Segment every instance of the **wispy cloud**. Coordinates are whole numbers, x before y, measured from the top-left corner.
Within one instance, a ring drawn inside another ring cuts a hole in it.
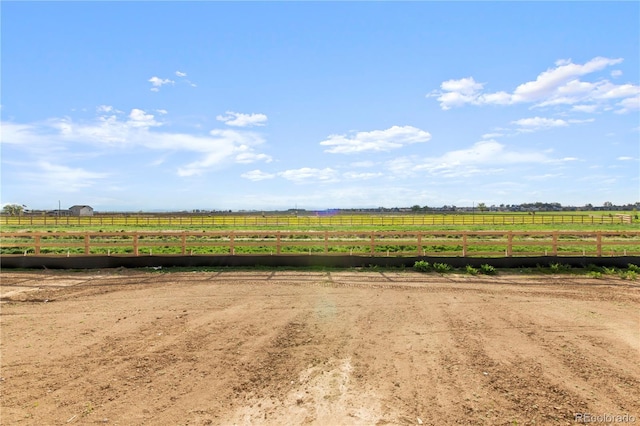
[[[192,87],[197,87],[197,85],[188,79],[186,78],[188,73],[177,70],[175,73],[175,75],[181,79],[181,81],[185,82],[186,83]]]
[[[303,167],[305,168],[294,169],[283,171],[278,173],[278,176],[298,184],[307,183],[326,183],[338,181],[338,172],[331,168],[326,168],[322,169]]]
[[[241,177],[252,181],[259,181],[271,179],[275,178],[276,176],[275,174],[264,172],[258,169],[241,174]]]
[[[343,173],[343,177],[348,180],[361,180],[372,179],[374,178],[383,176],[383,173],[377,172],[357,172],[349,171],[351,172],[347,172]]]
[[[128,115],[119,114],[103,115],[89,122],[75,122],[67,118],[52,119],[45,122],[22,124],[2,122],[2,143],[18,146],[23,150],[40,159],[45,159],[44,155],[50,156],[58,150],[62,152],[71,144],[85,146],[87,150],[94,149],[97,154],[106,153],[105,148],[110,147],[110,152],[119,147],[135,147],[157,151],[189,153],[199,158],[191,162],[178,166],[176,173],[180,176],[200,175],[210,170],[236,163],[271,162],[271,156],[255,151],[264,141],[262,136],[254,132],[244,130],[214,129],[207,134],[198,135],[179,133],[161,130],[163,123],[157,120],[155,116],[141,109],[133,108]],[[46,150],[39,149],[46,146]]]
[[[554,119],[538,117],[533,117],[531,118],[526,118],[512,121],[512,123],[519,127],[523,131],[532,131],[542,129],[558,127],[565,127],[569,125],[566,120],[558,119]]]
[[[219,115],[215,118],[219,121],[221,121],[230,126],[241,127],[264,126],[269,118],[264,114],[260,114],[254,113],[250,114],[246,114],[229,111],[227,111],[223,117],[223,115]]]
[[[366,132],[359,132],[352,135],[330,135],[327,140],[320,142],[320,145],[331,147],[324,151],[328,153],[350,154],[370,151],[374,152],[389,151],[400,148],[409,144],[427,142],[431,139],[431,135],[427,132],[411,126],[394,126],[385,130],[377,130]]]
[[[393,174],[406,177],[426,173],[433,176],[450,177],[471,176],[481,174],[491,174],[501,172],[512,165],[525,164],[560,163],[571,159],[556,159],[549,157],[548,153],[536,151],[518,151],[510,149],[506,146],[493,140],[479,141],[469,148],[450,151],[438,157],[417,158],[413,157],[402,157],[388,162],[386,167]]]
[[[30,164],[19,173],[20,178],[27,182],[46,188],[50,188],[58,192],[75,192],[92,187],[110,176],[106,173],[91,171],[78,167],[72,167],[60,164],[55,164],[49,161],[42,160]]]

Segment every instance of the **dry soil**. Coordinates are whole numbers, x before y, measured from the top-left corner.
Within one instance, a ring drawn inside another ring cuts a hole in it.
[[[82,272],[1,272],[0,424],[60,425],[80,424],[146,425],[253,424],[279,425],[296,424],[338,425],[409,424],[439,425],[456,424],[518,425],[575,424],[576,412],[640,419],[640,282],[612,278],[592,279],[570,275],[522,275],[502,273],[494,277],[363,270],[320,272],[294,271],[144,272],[119,269]]]

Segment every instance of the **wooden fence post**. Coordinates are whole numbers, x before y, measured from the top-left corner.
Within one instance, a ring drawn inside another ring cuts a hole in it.
[[[276,254],[281,254],[281,231],[277,231],[276,250]]]
[[[513,253],[513,231],[508,231],[508,235],[507,252],[507,257],[511,257]]]
[[[423,251],[422,246],[422,232],[419,232],[417,238],[417,256],[422,256]]]
[[[185,255],[186,253],[186,234],[183,230],[181,237],[181,251],[182,255]]]
[[[556,231],[554,231],[552,235],[553,240],[552,245],[552,253],[555,257],[558,253],[558,232]]]
[[[90,237],[89,233],[85,233],[84,238],[84,254],[87,255],[90,253]]]
[[[36,255],[38,255],[40,254],[41,246],[40,247],[41,241],[41,235],[37,234],[34,237],[34,246],[35,244],[34,251]]]
[[[235,238],[234,232],[232,231],[229,236],[230,243],[229,246],[230,254],[233,255],[235,254],[234,240]],[[234,217],[234,223],[235,221],[235,215]]]
[[[602,256],[602,236],[601,231],[598,231],[596,235],[597,254],[598,258]]]
[[[137,256],[139,255],[139,235],[136,231],[133,236],[133,247],[134,255]]]
[[[467,235],[466,231],[463,235],[463,247],[462,256],[465,257],[467,256],[467,250],[468,244],[467,239]]]
[[[328,231],[325,230],[324,233],[324,253],[327,254],[328,252]]]
[[[375,235],[373,231],[371,234],[370,250],[370,254],[373,256],[375,253]]]

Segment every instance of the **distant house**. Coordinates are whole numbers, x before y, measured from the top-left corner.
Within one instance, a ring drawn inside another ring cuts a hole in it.
[[[70,206],[69,211],[71,216],[93,216],[94,212],[92,207],[91,206],[83,205],[75,205],[71,207]]]

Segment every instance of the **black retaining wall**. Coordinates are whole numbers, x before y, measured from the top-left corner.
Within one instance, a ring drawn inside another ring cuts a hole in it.
[[[416,261],[422,260],[432,263],[436,262],[445,263],[457,268],[469,265],[476,267],[487,263],[497,268],[527,268],[539,265],[546,266],[553,263],[559,263],[578,268],[591,264],[599,266],[626,268],[628,264],[640,265],[640,256],[591,257],[585,256],[568,257],[558,256],[480,258],[476,257],[388,257],[305,255],[201,255],[106,256],[99,255],[79,256],[35,256],[5,255],[0,257],[0,268],[79,269],[115,268],[120,267],[131,268],[154,267],[248,267],[255,266],[278,267],[305,267],[309,266],[334,267],[366,267],[370,266],[391,267],[412,267]]]

